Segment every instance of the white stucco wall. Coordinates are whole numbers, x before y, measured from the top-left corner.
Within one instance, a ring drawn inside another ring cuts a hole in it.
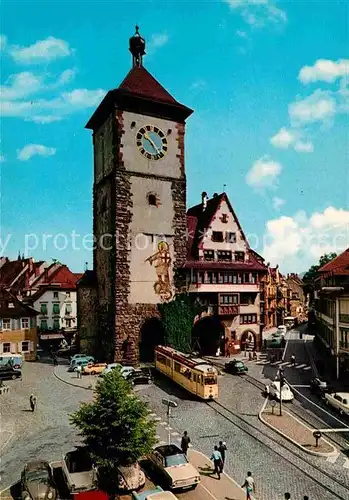
[[[76,291],[70,291],[70,297],[68,297],[66,291],[56,290],[58,293],[58,298],[54,298],[54,290],[47,290],[34,302],[34,309],[39,312],[37,319],[37,323],[40,328],[41,324],[41,320],[46,319],[48,328],[53,328],[54,318],[60,318],[60,328],[63,328],[68,331],[77,329],[77,302]],[[59,315],[53,314],[53,304],[59,303]],[[47,315],[41,314],[41,304],[44,303],[47,305]],[[71,308],[72,310],[69,316],[65,314],[66,304],[71,304]],[[71,327],[67,327],[66,319],[71,318]]]

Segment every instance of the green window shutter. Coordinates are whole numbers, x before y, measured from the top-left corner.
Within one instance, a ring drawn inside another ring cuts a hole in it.
[[[47,314],[47,304],[41,304],[41,313],[43,314]]]
[[[59,308],[59,304],[53,304],[53,313],[55,314],[59,314],[60,312]]]

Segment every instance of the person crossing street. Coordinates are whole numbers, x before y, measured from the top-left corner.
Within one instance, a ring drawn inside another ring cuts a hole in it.
[[[37,399],[35,395],[31,394],[29,400],[32,413],[35,409],[37,404]]]
[[[226,443],[221,441],[219,441],[218,451],[220,452],[221,456],[221,462],[220,473],[223,473],[224,466],[225,460],[225,453],[227,450]]]
[[[218,477],[219,481],[220,479],[220,472],[222,465],[222,458],[221,454],[218,449],[218,446],[214,446],[214,450],[212,454],[211,459],[213,461],[214,467],[214,473],[216,473]]]
[[[255,484],[254,480],[250,471],[248,471],[247,476],[243,485],[242,484],[242,488],[246,488],[246,500],[252,500],[252,493],[256,492],[255,491]]]
[[[190,442],[190,439],[187,432],[188,431],[184,431],[181,441],[181,448],[184,455],[187,455],[188,450]]]

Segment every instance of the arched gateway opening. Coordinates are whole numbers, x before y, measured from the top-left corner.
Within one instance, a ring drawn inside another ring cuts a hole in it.
[[[248,350],[253,351],[257,349],[257,343],[256,334],[251,330],[245,330],[241,336],[240,344],[241,346],[241,351],[243,351]]]
[[[165,333],[163,325],[159,318],[150,318],[145,321],[141,327],[140,336],[139,351],[140,361],[146,362],[150,362],[154,360],[154,350],[155,346],[159,345],[163,345],[165,341]]]
[[[212,317],[205,317],[201,319],[196,322],[192,329],[192,346],[193,350],[200,350],[200,355],[206,355],[213,356],[216,354],[218,347],[221,347],[222,337],[224,342],[224,328],[221,323],[218,317],[210,316]]]

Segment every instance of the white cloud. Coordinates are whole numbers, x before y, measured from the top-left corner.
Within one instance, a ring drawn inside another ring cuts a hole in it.
[[[331,92],[321,90],[317,89],[309,96],[303,99],[299,99],[289,105],[288,110],[291,122],[299,125],[321,121],[326,121],[334,117],[336,113],[336,101]]]
[[[6,48],[7,44],[7,38],[6,36],[1,34],[0,37],[0,52],[4,50]]]
[[[259,187],[272,187],[276,185],[277,178],[280,174],[282,170],[281,164],[275,161],[270,159],[268,156],[264,156],[256,161],[248,173],[246,177],[246,181],[250,186]]]
[[[17,63],[28,64],[46,62],[59,58],[69,56],[72,52],[68,42],[50,36],[44,40],[38,41],[28,47],[12,46],[10,53]]]
[[[45,124],[52,123],[58,121],[60,121],[64,118],[63,117],[56,115],[35,115],[28,118],[28,121],[31,121],[35,123],[41,124]]]
[[[271,144],[275,147],[277,148],[284,149],[288,149],[290,145],[292,145],[297,139],[298,135],[295,131],[282,127],[270,140]]]
[[[261,27],[268,23],[283,23],[287,21],[287,15],[285,11],[277,7],[273,0],[223,0],[229,5],[231,9],[240,13],[245,22],[250,25],[256,27]]]
[[[17,151],[17,158],[21,161],[27,161],[33,157],[33,156],[37,155],[45,157],[53,156],[56,152],[56,148],[48,147],[38,144],[29,144],[25,146],[22,149]]]
[[[12,75],[6,80],[6,85],[0,86],[0,98],[3,100],[10,100],[19,99],[27,96],[40,90],[42,86],[43,81],[42,77],[36,76],[30,72],[23,72],[16,74]]]
[[[147,47],[146,51],[148,55],[153,55],[156,51],[158,49],[162,47],[167,44],[169,40],[169,36],[165,33],[160,33],[156,34],[153,34],[147,44]]]
[[[286,203],[285,200],[282,199],[278,197],[273,197],[272,203],[275,210],[280,210],[281,207]]]
[[[349,246],[349,211],[335,208],[330,206],[322,212],[316,212],[309,216],[302,212],[297,213],[292,217],[283,216],[267,222],[262,255],[273,265],[279,264],[283,272],[300,271],[306,270],[312,265],[318,262],[320,256],[325,253],[332,252],[340,253]]]
[[[74,113],[80,110],[92,107],[96,107],[100,102],[106,93],[103,89],[92,90],[84,89],[75,89],[70,92],[62,92],[59,96],[52,99],[40,99],[29,101],[15,101],[5,100],[0,103],[0,112],[3,117],[21,117],[27,120],[32,120],[38,123],[48,123],[59,120],[63,117]],[[56,115],[56,118],[51,118]]]
[[[306,66],[302,67],[299,73],[298,77],[301,82],[305,84],[312,82],[321,81],[332,83],[338,78],[349,75],[349,59],[341,59],[337,61],[334,61],[326,59],[318,59],[313,66]]]
[[[75,77],[77,73],[77,71],[74,67],[74,69],[68,69],[64,71],[60,74],[56,84],[58,86],[64,85],[71,82]]]
[[[305,153],[311,153],[314,151],[314,147],[312,142],[310,141],[304,141],[300,140],[295,142],[294,147],[295,151]]]

